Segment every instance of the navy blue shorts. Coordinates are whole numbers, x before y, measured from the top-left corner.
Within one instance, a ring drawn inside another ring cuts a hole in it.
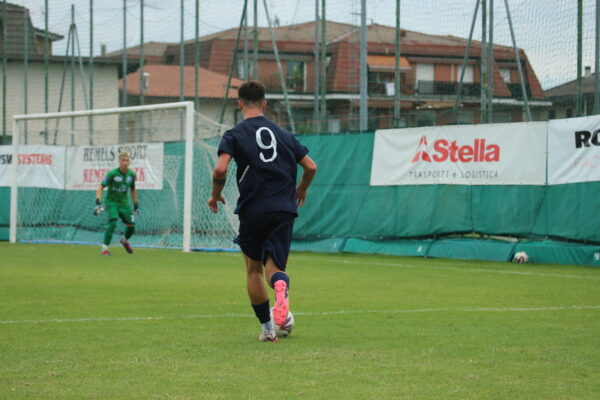
[[[276,265],[283,271],[285,271],[291,243],[294,220],[296,216],[288,212],[271,212],[269,213],[260,213],[239,215],[240,224],[238,237],[233,241],[241,247],[244,254],[253,260],[265,262],[270,253]]]

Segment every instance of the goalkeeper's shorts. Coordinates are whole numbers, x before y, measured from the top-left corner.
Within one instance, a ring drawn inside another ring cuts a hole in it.
[[[109,220],[115,220],[119,218],[126,224],[131,225],[135,223],[135,218],[131,206],[127,203],[118,203],[109,201],[105,201],[105,209],[108,215]]]

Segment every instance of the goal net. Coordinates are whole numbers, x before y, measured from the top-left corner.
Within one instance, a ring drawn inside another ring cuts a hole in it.
[[[96,110],[14,116],[13,127],[12,162],[8,173],[3,174],[11,186],[11,214],[10,241],[101,244],[108,219],[106,213],[93,216],[96,190],[104,175],[110,170],[118,167],[118,153],[127,150],[131,156],[131,167],[136,173],[136,188],[139,197],[140,213],[136,218],[136,231],[130,241],[132,245],[180,248],[186,251],[197,249],[234,249],[232,240],[237,231],[237,219],[233,213],[238,189],[228,184],[223,194],[228,204],[220,207],[220,214],[214,215],[207,206],[206,201],[211,191],[211,174],[217,158],[216,153],[221,136],[227,128],[194,111],[191,101],[143,106]],[[113,246],[125,229],[123,223],[118,223],[113,239]],[[236,174],[234,167],[229,174]]]

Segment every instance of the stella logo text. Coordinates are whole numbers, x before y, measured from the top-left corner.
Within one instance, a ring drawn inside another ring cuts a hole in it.
[[[488,144],[484,138],[476,138],[472,143],[466,144],[460,144],[455,140],[449,141],[445,139],[439,139],[432,143],[433,151],[429,151],[429,146],[426,136],[422,136],[417,147],[416,153],[411,162],[416,162],[421,160],[427,162],[445,162],[445,161],[466,163],[473,162],[500,162],[500,147],[496,144]]]

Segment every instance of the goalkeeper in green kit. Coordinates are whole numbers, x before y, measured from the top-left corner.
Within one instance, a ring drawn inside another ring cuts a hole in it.
[[[135,226],[135,217],[138,213],[138,196],[135,187],[135,172],[129,169],[131,159],[128,152],[121,152],[119,155],[119,167],[108,172],[98,187],[96,195],[96,208],[93,215],[99,215],[105,208],[108,214],[108,224],[104,236],[101,255],[110,255],[109,246],[116,227],[117,220],[120,218],[126,226],[125,235],[119,241],[130,255],[133,251],[128,241],[134,232]],[[103,208],[102,201],[102,194],[105,187],[107,187],[107,194]],[[133,212],[126,192],[130,190],[133,203]]]

